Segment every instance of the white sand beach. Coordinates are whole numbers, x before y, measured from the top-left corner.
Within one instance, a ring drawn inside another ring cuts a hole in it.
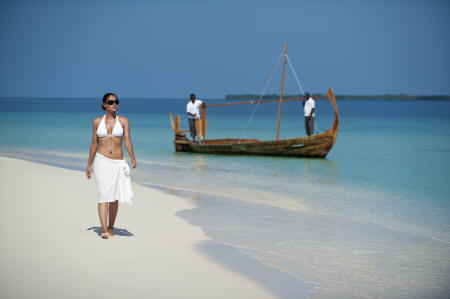
[[[209,239],[200,228],[191,225],[174,214],[178,211],[194,207],[186,200],[133,183],[134,194],[133,206],[124,205],[120,206],[116,223],[118,237],[106,240],[99,237],[99,223],[97,211],[97,193],[94,180],[87,180],[83,172],[71,170],[15,159],[0,157],[1,181],[0,189],[1,233],[0,258],[1,262],[0,283],[0,298],[272,298],[276,297],[261,285],[242,275],[234,272],[198,251],[195,246]]]

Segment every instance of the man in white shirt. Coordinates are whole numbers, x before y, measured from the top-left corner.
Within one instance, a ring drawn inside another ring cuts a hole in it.
[[[196,99],[196,96],[193,92],[190,96],[190,102],[188,102],[187,107],[187,111],[189,122],[190,133],[193,141],[194,143],[196,140],[196,130],[195,121],[199,119],[200,119],[200,115],[199,108],[202,104],[203,102],[198,99]]]
[[[314,129],[314,122],[315,112],[314,114],[315,108],[315,102],[312,98],[308,92],[306,92],[303,101],[304,112],[305,118],[305,124],[306,134],[309,136],[313,135]]]

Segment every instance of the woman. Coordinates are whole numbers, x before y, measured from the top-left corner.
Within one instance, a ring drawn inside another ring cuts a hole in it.
[[[108,93],[103,96],[102,109],[106,110],[106,114],[93,120],[93,133],[86,173],[87,178],[91,179],[91,165],[93,165],[93,171],[99,195],[98,211],[102,230],[101,237],[106,239],[114,236],[114,224],[118,209],[119,202],[121,203],[126,202],[131,204],[132,192],[130,178],[130,169],[123,157],[122,144],[122,140],[131,159],[132,168],[136,168],[136,163],[133,151],[132,143],[130,137],[130,127],[128,119],[124,117],[116,115],[119,103],[118,97],[112,93]]]

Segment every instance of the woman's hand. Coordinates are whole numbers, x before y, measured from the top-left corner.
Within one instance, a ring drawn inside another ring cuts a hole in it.
[[[131,159],[132,168],[136,168],[136,160],[135,159]]]
[[[91,168],[89,165],[86,169],[86,175],[87,179],[90,179],[91,177]]]

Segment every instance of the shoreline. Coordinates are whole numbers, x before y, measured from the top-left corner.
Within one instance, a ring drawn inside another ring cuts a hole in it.
[[[213,281],[206,284],[200,289],[192,289],[192,296],[201,298],[222,296],[226,297],[247,298],[274,298],[280,296],[284,298],[293,298],[299,294],[297,290],[302,289],[305,298],[309,293],[300,283],[296,286],[295,281],[289,280],[289,275],[275,269],[270,269],[229,246],[220,244],[209,238],[201,228],[188,223],[176,214],[180,211],[196,207],[188,200],[133,182],[133,188],[136,194],[133,200],[134,206],[121,205],[117,221],[116,238],[104,241],[118,243],[122,248],[112,256],[112,252],[104,255],[114,258],[118,252],[127,256],[124,260],[146,259],[143,253],[135,255],[135,250],[140,251],[142,245],[151,250],[152,244],[162,243],[151,233],[162,234],[158,228],[149,228],[145,230],[146,218],[158,218],[158,227],[170,225],[175,225],[188,233],[188,238],[180,232],[175,233],[169,240],[171,244],[182,243],[172,248],[160,248],[165,244],[159,244],[159,250],[152,260],[163,260],[173,255],[177,256],[187,254],[179,251],[187,251],[189,255],[197,256],[194,260],[189,260],[189,264],[195,269],[195,273],[204,268],[200,276]],[[66,250],[77,252],[84,250],[72,248],[67,245],[88,247],[93,245],[100,249],[105,249],[104,242],[95,242],[95,238],[99,239],[99,226],[95,199],[97,195],[94,182],[85,178],[83,172],[48,163],[7,157],[2,156],[0,158],[4,178],[10,172],[11,182],[2,182],[3,193],[11,197],[13,186],[21,185],[18,181],[19,175],[23,176],[19,169],[25,169],[29,176],[35,177],[36,173],[40,173],[39,178],[29,181],[33,188],[22,188],[23,192],[28,192],[33,189],[38,198],[48,209],[41,210],[39,219],[46,219],[52,213],[58,211],[51,211],[48,198],[44,198],[43,193],[55,187],[55,180],[61,180],[62,184],[57,185],[58,192],[66,193],[63,186],[80,185],[76,193],[81,193],[87,197],[82,200],[84,207],[90,206],[89,215],[81,217],[81,210],[74,214],[86,221],[84,228],[76,228],[72,222],[75,218],[64,219],[65,223],[71,227],[71,233],[54,224],[50,230],[42,229],[46,226],[40,220],[35,223],[39,230],[31,229],[31,240],[21,233],[19,239],[12,233],[6,233],[6,240],[9,245],[3,251],[5,269],[26,268],[28,263],[39,264],[44,261],[49,264],[66,265],[60,274],[66,274],[66,270],[78,266],[72,261],[63,261],[60,256]],[[46,249],[60,257],[55,259],[50,253],[44,257],[28,253],[27,263],[23,259],[23,253],[28,251],[17,251],[17,245],[30,243],[39,245],[41,253],[46,246],[42,240],[46,240],[55,247]],[[139,273],[143,276],[151,274],[151,279],[163,284],[167,283],[164,278],[159,277],[158,272],[139,268],[140,261],[132,267],[134,276]],[[5,283],[4,294],[14,294],[18,291],[13,282],[15,275],[3,271],[2,276]],[[4,226],[18,216],[8,202],[2,202],[3,211],[9,210],[8,215],[3,215]],[[171,294],[176,298],[190,294],[176,289],[168,289],[157,292],[150,292],[150,296]],[[38,298],[47,296],[43,290],[47,287],[45,282],[41,281],[28,287],[34,291]],[[83,290],[91,296],[94,291],[98,296],[106,295],[109,291],[94,288],[95,283]],[[61,276],[58,285],[72,284],[74,279],[79,283],[83,284],[79,277],[68,279]],[[186,269],[184,265],[177,264],[169,267],[173,276]],[[65,297],[79,297],[62,287],[55,292]],[[154,206],[156,205],[167,213],[164,215],[155,215]],[[146,285],[142,284],[138,286],[140,294],[148,293]],[[82,258],[89,256],[87,251],[85,255],[78,258],[78,262],[82,262],[85,266],[91,266]],[[227,283],[235,286],[237,282],[240,286],[233,291],[226,287]],[[74,233],[77,242],[73,243],[67,234]],[[56,199],[54,194],[49,194],[50,200],[54,204]],[[189,273],[189,279],[194,284],[196,279]],[[261,280],[261,272],[270,273]],[[138,212],[140,221],[132,220]],[[20,201],[13,200],[17,209]],[[215,280],[220,286],[211,287]],[[91,262],[95,264],[96,258],[88,258]],[[129,267],[128,263],[122,264],[115,267],[124,266]],[[124,227],[120,223],[128,223],[129,227]],[[141,239],[142,234],[146,235],[148,239]],[[74,194],[67,194],[68,200]],[[129,257],[129,252],[133,252],[133,257]],[[296,294],[288,293],[294,289]],[[59,208],[68,208],[62,206],[59,202]],[[32,270],[29,274],[38,274]],[[96,279],[104,280],[99,275]],[[218,276],[225,278],[212,279]],[[44,273],[50,271],[41,269]],[[61,237],[65,244],[61,244]],[[97,271],[97,275],[104,271]],[[109,265],[113,271],[113,265]],[[61,220],[60,215],[56,217]],[[142,210],[142,206],[147,209]]]

